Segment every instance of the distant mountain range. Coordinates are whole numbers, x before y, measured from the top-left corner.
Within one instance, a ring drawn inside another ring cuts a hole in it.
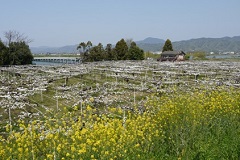
[[[173,48],[175,50],[181,50],[185,52],[197,51],[214,52],[239,52],[240,54],[240,36],[237,36],[233,37],[213,38],[202,38],[186,40],[172,42]],[[151,38],[147,38],[147,39],[140,41],[136,41],[137,45],[145,51],[151,51],[155,52],[157,51],[161,51],[165,41],[161,39]]]
[[[77,46],[79,45],[66,45],[68,46],[58,47],[50,47],[46,46],[36,47],[30,47],[32,53],[36,54],[39,53],[75,53],[79,52],[77,50]]]
[[[240,52],[240,36],[237,36],[233,37],[213,38],[201,38],[172,42],[173,48],[175,50],[182,50],[185,52],[197,51],[214,52]],[[140,41],[136,41],[137,45],[145,51],[151,51],[155,52],[157,51],[161,51],[163,46],[165,42],[165,40],[156,38],[149,37],[145,39]],[[69,46],[57,47],[45,47],[47,46],[41,47],[32,47],[30,48],[33,54],[34,53],[78,53],[77,49],[76,51],[77,45],[67,45]]]
[[[145,40],[136,41],[137,44],[154,44],[165,43],[165,40],[157,38],[147,37],[149,38],[143,39]]]
[[[240,36],[234,36],[236,37],[232,37],[214,38],[201,38],[188,40],[175,42],[172,43],[173,47],[177,50],[190,51],[196,51],[215,52],[236,52],[240,53]]]

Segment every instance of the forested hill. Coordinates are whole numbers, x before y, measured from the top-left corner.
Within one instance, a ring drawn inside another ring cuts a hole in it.
[[[174,51],[175,50],[183,50],[184,52],[195,51],[216,52],[240,52],[240,36],[236,36],[234,37],[213,38],[201,38],[186,40],[178,41],[174,42],[172,41]],[[157,51],[161,51],[163,46],[165,42],[165,40],[156,38],[149,37],[145,39],[140,41],[136,41],[136,42],[138,46],[139,47],[145,51],[151,51],[155,52]],[[33,53],[78,53],[77,49],[76,51],[77,45],[67,45],[69,46],[59,47],[31,47],[32,54]]]
[[[174,50],[182,50],[186,52],[192,51],[196,51],[215,52],[240,52],[240,36],[237,36],[233,37],[213,38],[202,38],[186,40],[180,41],[172,42]],[[164,42],[158,43],[144,43],[144,41],[139,41],[142,43],[137,43],[137,45],[145,51],[161,51],[164,44]]]
[[[194,51],[217,52],[240,52],[240,36],[234,36],[236,37],[232,37],[214,38],[202,38],[194,39],[183,41],[173,42],[173,46],[175,50]]]

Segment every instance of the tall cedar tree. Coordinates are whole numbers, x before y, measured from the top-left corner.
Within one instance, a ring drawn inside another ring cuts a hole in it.
[[[132,60],[143,60],[144,58],[144,51],[137,46],[135,42],[131,42],[127,57],[127,59]]]
[[[173,51],[173,49],[171,41],[168,39],[167,39],[163,47],[162,52],[167,51]]]
[[[112,48],[112,44],[107,44],[106,49],[105,47],[106,60],[116,60],[116,55],[113,53],[115,53],[113,49]]]
[[[128,49],[127,43],[126,43],[124,39],[122,39],[116,43],[115,49],[117,56],[117,60],[126,60],[127,59]]]
[[[8,60],[9,62],[8,57],[8,53],[7,55],[8,51],[7,48],[0,39],[0,65],[7,65],[9,63]]]

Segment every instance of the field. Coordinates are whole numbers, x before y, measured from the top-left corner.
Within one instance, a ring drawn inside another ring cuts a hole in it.
[[[239,80],[240,62],[222,62],[218,61],[210,62],[179,62],[175,63],[169,62],[159,63],[151,61],[134,62],[130,61],[120,61],[116,62],[105,62],[58,66],[17,66],[1,68],[1,95],[0,99],[1,121],[0,155],[1,159],[240,159],[240,91]]]

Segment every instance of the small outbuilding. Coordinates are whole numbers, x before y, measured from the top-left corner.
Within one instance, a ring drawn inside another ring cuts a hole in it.
[[[162,51],[160,58],[157,59],[157,61],[174,61],[172,62],[177,61],[181,61],[185,60],[185,56],[186,54],[182,51],[164,51],[163,53]]]

